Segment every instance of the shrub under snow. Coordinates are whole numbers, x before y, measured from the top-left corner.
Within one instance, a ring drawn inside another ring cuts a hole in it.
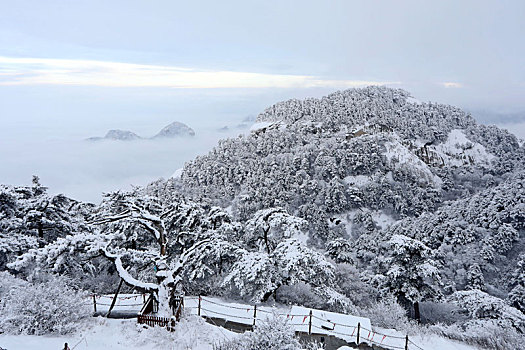
[[[512,350],[517,349],[523,346],[523,335],[525,331],[525,315],[518,310],[508,305],[502,300],[479,290],[473,290],[457,292],[448,297],[449,301],[457,305],[462,313],[471,319],[467,321],[456,322],[455,324],[448,326],[439,325],[432,327],[433,330],[450,338],[459,340],[478,345],[490,349],[507,349]]]
[[[41,283],[31,283],[14,277],[6,272],[1,272],[0,277],[0,325],[0,332],[16,334],[28,334],[41,335],[51,333],[65,334],[76,330],[80,321],[90,315],[90,308],[84,304],[86,295],[68,286],[68,279],[61,277],[52,277]]]
[[[287,323],[286,319],[275,315],[273,318],[262,322],[256,326],[253,332],[247,332],[236,338],[214,347],[215,350],[298,350],[302,349],[293,329]]]
[[[472,319],[487,320],[491,320],[496,324],[500,324],[503,329],[512,328],[521,334],[525,333],[525,314],[517,309],[510,306],[500,299],[479,290],[472,290],[468,291],[459,291],[453,294],[449,297],[450,301],[456,304]]]
[[[386,298],[360,310],[360,314],[364,317],[369,318],[372,324],[383,328],[393,328],[400,329],[408,327],[409,321],[406,314],[406,310],[392,298]]]
[[[444,336],[471,344],[475,344],[487,349],[492,349],[511,350],[520,349],[523,345],[523,335],[517,331],[512,326],[503,324],[500,321],[492,319],[477,319],[461,323],[457,323],[450,326],[438,325],[432,326],[432,330],[437,333]]]

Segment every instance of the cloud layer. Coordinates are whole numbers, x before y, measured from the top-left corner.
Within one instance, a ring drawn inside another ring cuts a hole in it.
[[[108,87],[157,87],[180,88],[299,88],[326,87],[359,87],[371,85],[393,85],[397,82],[353,80],[334,80],[305,75],[292,75],[229,71],[225,70],[203,70],[173,66],[153,65],[103,61],[41,58],[17,58],[0,56],[0,85],[33,85],[37,84],[103,86]]]

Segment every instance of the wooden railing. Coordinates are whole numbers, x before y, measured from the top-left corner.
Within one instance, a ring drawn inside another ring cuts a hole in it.
[[[174,300],[174,306],[176,309],[172,310],[174,315],[174,316],[170,318],[166,317],[162,317],[145,314],[145,313],[156,312],[158,311],[158,304],[151,294],[149,298],[136,318],[139,324],[144,324],[150,326],[158,326],[168,328],[166,329],[170,331],[174,331],[175,327],[175,323],[179,321],[181,317],[183,304],[183,297],[176,297]]]
[[[138,315],[138,323],[140,324],[144,324],[150,326],[157,326],[164,327],[171,331],[173,331],[175,326],[175,319],[165,317],[161,317],[148,315]]]

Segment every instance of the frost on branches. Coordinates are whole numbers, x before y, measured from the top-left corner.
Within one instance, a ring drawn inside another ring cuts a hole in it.
[[[235,288],[241,296],[249,295],[253,301],[267,301],[282,285],[293,285],[302,282],[315,287],[330,289],[334,282],[334,266],[327,261],[321,254],[310,249],[295,239],[291,238],[280,242],[272,253],[260,252],[245,252],[241,259],[232,266],[231,271],[225,279],[223,285]]]
[[[241,258],[233,264],[230,271],[222,283],[223,287],[230,288],[241,296],[249,296],[252,301],[267,301],[271,296],[275,298],[279,287],[303,284],[309,286],[318,294],[328,298],[330,303],[345,307],[348,307],[348,299],[336,291],[335,280],[335,268],[322,254],[311,249],[302,240],[308,235],[303,231],[307,225],[307,221],[290,215],[280,208],[272,208],[257,212],[252,219],[248,220],[246,227],[247,233],[244,237],[248,249],[244,250]]]
[[[5,265],[19,255],[31,249],[41,247],[61,237],[78,232],[88,232],[89,229],[85,222],[85,217],[90,210],[91,205],[81,203],[68,198],[62,195],[50,196],[47,192],[47,188],[41,185],[38,177],[34,176],[32,186],[10,186],[0,185],[0,270],[5,269]]]
[[[240,336],[225,342],[214,347],[214,350],[236,350],[240,349],[263,350],[299,350],[303,348],[299,342],[292,327],[288,323],[284,317],[274,316],[273,318],[269,318],[257,324],[252,332],[246,332]]]
[[[419,316],[417,306],[420,301],[437,299],[441,298],[439,267],[433,258],[431,250],[421,242],[402,235],[394,235],[387,243],[385,250],[386,259],[378,261],[379,268],[384,274],[378,275],[376,283],[378,283],[384,294],[396,296],[401,304],[413,303],[416,307],[416,319]]]
[[[65,334],[77,330],[83,320],[90,316],[91,308],[84,303],[88,300],[88,294],[70,287],[71,281],[63,277],[50,277],[43,281],[31,283],[17,278],[5,272],[0,272],[0,327],[0,333],[42,335],[52,333]]]
[[[123,280],[137,290],[154,292],[164,313],[169,313],[170,293],[188,293],[308,305],[338,311],[359,310],[372,313],[377,303],[401,314],[395,300],[407,308],[421,303],[421,311],[435,310],[432,317],[422,317],[422,322],[443,322],[446,335],[492,347],[510,348],[520,329],[520,312],[524,312],[525,286],[523,248],[525,244],[525,149],[510,132],[477,123],[470,115],[455,107],[433,103],[414,103],[406,91],[381,87],[340,91],[319,99],[293,100],[276,103],[258,116],[258,126],[247,135],[220,141],[214,149],[186,164],[179,179],[159,180],[145,187],[107,193],[99,206],[83,204],[61,196],[50,196],[36,177],[32,186],[0,186],[0,270],[13,269],[29,280],[43,271],[70,277],[87,289],[94,290],[100,274]],[[467,304],[461,317],[447,312]],[[497,335],[489,339],[483,329]],[[463,337],[466,330],[472,337]]]

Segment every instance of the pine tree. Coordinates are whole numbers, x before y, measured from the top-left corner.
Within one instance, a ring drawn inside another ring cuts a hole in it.
[[[413,304],[415,308],[415,318],[419,319],[418,302],[426,300],[433,300],[441,298],[439,264],[434,260],[430,249],[419,241],[402,235],[394,235],[387,243],[385,252],[388,256],[385,260],[380,262],[382,270],[384,268],[384,277],[380,279],[381,286],[389,294],[391,293],[396,296],[401,304],[406,305],[409,303]]]
[[[508,300],[510,304],[525,313],[525,254],[523,254],[518,261],[516,268],[513,274],[513,277],[511,285],[513,287],[509,293]]]
[[[481,268],[478,264],[472,264],[469,268],[467,274],[466,290],[467,289],[475,289],[484,290],[485,288],[485,283],[483,274]]]

